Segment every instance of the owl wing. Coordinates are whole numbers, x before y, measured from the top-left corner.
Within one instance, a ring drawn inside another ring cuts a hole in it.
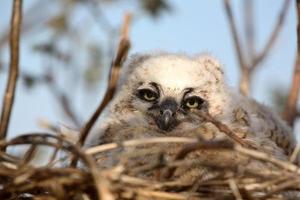
[[[280,118],[278,114],[275,113],[269,108],[268,107],[253,101],[252,104],[255,111],[256,111],[254,115],[253,114],[251,118],[252,122],[251,125],[253,130],[261,134],[260,136],[264,138],[266,138],[272,141],[280,148],[284,150],[285,154],[290,155],[294,149],[296,144],[296,140],[290,127]]]

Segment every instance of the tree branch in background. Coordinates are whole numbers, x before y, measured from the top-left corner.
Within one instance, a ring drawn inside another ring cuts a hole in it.
[[[244,1],[243,5],[244,19],[244,29],[246,37],[245,36],[247,48],[247,54],[248,54],[250,59],[248,60],[252,60],[254,58],[255,54],[255,48],[256,50],[255,41],[256,37],[255,27],[254,8],[254,1]]]
[[[284,116],[289,125],[293,127],[296,118],[298,114],[297,109],[297,103],[299,95],[300,85],[300,22],[300,3],[298,0],[297,3],[297,13],[298,17],[297,34],[297,56],[296,61],[293,78],[292,84],[290,88],[288,97],[285,109]]]
[[[261,52],[257,53],[253,52],[254,48],[254,44],[249,44],[250,42],[254,43],[254,31],[253,33],[254,27],[250,27],[246,28],[246,37],[248,44],[248,49],[247,53],[250,52],[250,58],[248,63],[245,58],[247,57],[242,50],[240,41],[238,37],[236,25],[234,19],[232,10],[230,0],[224,0],[225,9],[228,20],[229,20],[230,28],[234,42],[238,58],[240,68],[241,72],[240,87],[240,92],[245,95],[249,97],[250,89],[250,84],[253,73],[258,66],[265,58],[272,48],[281,30],[290,4],[290,0],[284,0],[284,2],[277,21],[275,26],[268,40],[263,48]],[[245,16],[245,22],[247,26],[251,26],[254,24],[253,19],[251,16],[251,11],[245,13],[250,16]]]
[[[241,68],[246,68],[246,65],[243,53],[242,51],[241,42],[238,36],[236,25],[236,23],[235,23],[232,10],[230,0],[225,0],[225,9],[229,22],[231,33],[233,38],[236,51],[238,58],[239,63]]]
[[[46,74],[38,75],[33,75],[27,72],[23,71],[19,71],[18,78],[23,81],[25,82],[26,87],[31,87],[35,84],[38,85],[44,84],[49,88],[49,92],[52,93],[52,94],[59,105],[62,109],[61,109],[65,115],[77,129],[78,128],[82,125],[81,119],[75,114],[74,110],[70,101],[70,97],[59,87],[55,81],[54,75],[52,70],[49,67],[45,73]],[[6,74],[8,70],[9,69],[4,68],[2,69]]]
[[[272,48],[283,26],[285,19],[287,15],[287,12],[291,3],[291,0],[284,0],[284,2],[282,8],[280,12],[275,26],[267,42],[264,47],[260,53],[256,55],[252,62],[252,71],[260,64],[270,51]]]
[[[13,7],[13,11],[11,20],[10,41],[10,64],[9,75],[2,107],[1,119],[0,124],[0,139],[3,140],[6,138],[10,117],[14,100],[15,91],[19,70],[19,49],[20,35],[22,16],[22,0],[14,0]]]
[[[89,132],[103,110],[114,96],[115,91],[118,79],[119,79],[119,73],[123,63],[127,56],[128,51],[130,47],[130,43],[128,35],[130,23],[131,21],[131,14],[126,14],[124,18],[124,21],[122,26],[120,40],[116,56],[115,57],[113,62],[112,62],[110,74],[108,86],[103,99],[102,101],[94,113],[85,125],[80,132],[80,137],[78,143],[79,145],[83,145],[84,142]]]
[[[24,14],[26,17],[22,23],[22,36],[23,36],[35,29],[46,21],[50,18],[50,19],[56,16],[56,12],[49,12],[49,8],[51,7],[51,1],[36,1]],[[10,30],[6,29],[4,31],[0,33],[0,50],[5,45],[9,38],[9,31]]]
[[[55,82],[54,77],[54,72],[53,74],[52,70],[48,70],[48,72],[45,76],[44,74],[43,80],[49,88],[49,90],[53,95],[59,104],[62,109],[62,110],[66,116],[70,119],[74,126],[75,124],[76,128],[79,128],[81,126],[81,122],[78,118],[78,117],[74,111],[74,110],[71,105],[70,99],[69,98],[61,89]]]
[[[234,42],[235,48],[237,55],[241,72],[241,76],[242,76],[240,83],[240,92],[244,94],[244,95],[248,95],[249,93],[249,83],[250,81],[246,78],[249,78],[249,72],[246,61],[244,57],[244,55],[242,51],[241,42],[238,36],[236,24],[234,20],[232,9],[230,0],[224,0],[225,9],[226,13],[229,23],[231,32]]]

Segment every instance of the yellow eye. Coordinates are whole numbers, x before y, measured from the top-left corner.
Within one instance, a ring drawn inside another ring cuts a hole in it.
[[[204,100],[201,98],[197,96],[191,96],[193,97],[188,97],[188,98],[184,100],[183,105],[184,108],[191,109],[200,109],[202,104],[204,103]]]
[[[152,101],[154,101],[158,98],[158,94],[156,92],[149,89],[140,89],[137,94],[137,96],[143,100],[151,102]]]
[[[191,99],[186,102],[186,106],[190,108],[197,108],[198,107],[198,103],[199,102],[195,101],[195,99]]]
[[[143,95],[144,99],[145,99],[149,101],[152,101],[156,99],[155,95],[153,93],[148,92],[144,93],[144,97]]]

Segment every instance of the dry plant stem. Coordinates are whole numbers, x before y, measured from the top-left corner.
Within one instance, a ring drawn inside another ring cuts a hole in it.
[[[249,149],[243,147],[238,145],[236,145],[235,148],[236,151],[243,154],[254,158],[260,160],[272,163],[277,166],[288,171],[297,173],[299,176],[300,172],[300,168],[297,166],[289,162],[283,161],[271,156],[268,154],[262,152]]]
[[[238,187],[236,181],[232,178],[228,180],[228,185],[229,183],[230,189],[231,189],[233,194],[234,194],[236,200],[241,200],[243,199]]]
[[[121,37],[116,56],[113,62],[112,62],[109,80],[108,86],[103,99],[102,101],[96,110],[88,121],[81,130],[78,142],[78,145],[82,146],[83,145],[88,134],[101,113],[113,97],[114,95],[118,79],[119,79],[119,73],[123,63],[127,56],[129,48],[130,48],[130,44],[128,34],[129,36],[129,28],[131,20],[131,13],[127,13],[124,18],[124,22],[121,31]],[[75,166],[77,162],[78,161],[74,160],[72,162],[72,166]]]
[[[253,145],[252,145],[248,142],[239,137],[232,131],[230,129],[228,126],[216,120],[211,116],[210,117],[209,113],[200,112],[199,111],[197,115],[204,119],[205,119],[206,122],[209,122],[215,125],[220,131],[224,133],[231,139],[241,145],[250,148],[254,148]]]
[[[175,157],[174,161],[178,161],[184,159],[188,154],[197,150],[204,149],[206,150],[213,149],[213,150],[218,149],[222,150],[227,149],[233,149],[233,144],[231,141],[227,140],[218,140],[216,141],[198,141],[194,143],[190,144],[187,145],[180,150]],[[168,179],[173,176],[174,173],[176,169],[176,167],[169,167],[171,168],[167,169],[163,176],[164,179]]]
[[[130,43],[128,37],[128,32],[131,19],[131,14],[126,14],[122,30],[127,30],[122,32],[121,38],[116,56],[112,64],[111,69],[109,81],[107,90],[102,101],[99,106],[88,121],[83,128],[80,133],[80,137],[78,143],[79,145],[83,145],[86,138],[90,130],[99,116],[103,110],[107,105],[112,98],[115,92],[116,87],[119,76],[119,72],[124,60],[127,56],[128,51],[130,46]]]
[[[134,192],[138,195],[146,197],[146,199],[152,198],[150,199],[156,199],[161,198],[159,199],[181,200],[186,200],[187,198],[187,197],[180,194],[172,193],[162,192],[158,191],[154,191],[142,189],[135,189]]]
[[[298,143],[292,153],[289,160],[291,161],[289,162],[296,163],[299,161],[297,159],[299,155],[300,149],[300,143]]]
[[[300,180],[298,179],[293,179],[295,180],[291,179],[293,180],[289,180],[273,187],[272,190],[271,190],[266,194],[262,197],[258,199],[262,200],[267,199],[270,197],[271,197],[281,191],[287,188],[292,187],[296,185],[300,184]]]
[[[8,142],[4,141],[0,142],[0,148],[6,148],[7,146],[11,146],[29,144],[36,146],[38,145],[42,145],[51,146],[55,148],[64,150],[65,151],[70,152],[84,163],[88,168],[91,174],[92,178],[94,182],[95,188],[97,192],[98,200],[102,196],[103,196],[102,192],[102,188],[100,188],[102,184],[101,177],[97,168],[95,161],[81,149],[76,145],[75,145],[63,138],[58,136],[53,135],[46,133],[35,133],[33,134],[28,134],[17,137]]]
[[[41,195],[45,195],[43,199],[72,199],[78,195],[88,197],[82,199],[106,199],[110,200],[119,199],[157,199],[159,200],[174,199],[247,199],[251,200],[258,199],[285,199],[279,197],[284,193],[292,190],[299,191],[300,175],[300,171],[287,161],[279,160],[265,153],[244,148],[226,139],[224,144],[217,141],[206,141],[202,139],[198,139],[175,137],[163,137],[125,141],[119,145],[123,148],[131,146],[170,141],[188,144],[182,147],[182,154],[177,157],[184,157],[188,152],[197,151],[199,145],[206,149],[212,148],[216,150],[223,147],[230,151],[242,154],[250,159],[279,166],[271,169],[263,168],[260,171],[244,170],[242,165],[237,168],[232,165],[220,165],[216,163],[198,162],[194,162],[184,159],[180,161],[169,160],[164,167],[173,167],[190,166],[203,167],[217,171],[220,175],[212,179],[200,180],[196,183],[193,181],[180,181],[172,178],[164,181],[159,181],[143,177],[144,173],[153,172],[158,168],[149,168],[149,171],[135,173],[136,169],[135,167],[128,168],[120,163],[115,165],[108,169],[97,169],[96,163],[91,156],[87,155],[89,149],[84,152],[81,148],[67,141],[65,138],[44,133],[20,136],[8,142],[4,141],[0,141],[0,146],[14,146],[27,144],[37,146],[43,145],[50,146],[75,156],[82,161],[82,167],[78,168],[72,168],[68,166],[60,168],[54,167],[33,167],[29,165],[23,166],[10,164],[0,165],[0,178],[5,178],[6,182],[3,183],[3,188],[0,192],[0,199],[7,199],[7,195],[16,195],[20,196],[24,194],[32,195],[33,199],[38,199]],[[30,157],[31,151],[29,151],[28,158]],[[97,191],[100,196],[95,196]],[[92,169],[97,170],[94,174]],[[126,154],[123,159],[127,159]],[[224,176],[225,172],[229,176]],[[112,148],[105,150],[112,150]]]
[[[297,13],[298,17],[297,34],[297,55],[292,84],[290,88],[286,106],[285,108],[284,117],[288,123],[289,125],[293,127],[295,120],[297,116],[297,104],[299,96],[300,86],[300,4],[298,0],[297,2]]]
[[[34,156],[37,151],[37,146],[35,145],[31,145],[30,147],[25,154],[23,160],[22,158],[22,162],[19,164],[22,166],[26,166],[31,160],[31,158],[32,160]]]
[[[87,135],[97,119],[103,110],[107,105],[112,98],[115,92],[116,87],[119,76],[119,72],[124,60],[127,56],[128,51],[130,46],[130,43],[128,37],[128,32],[131,19],[131,14],[126,14],[122,30],[126,31],[122,31],[121,38],[118,48],[116,56],[112,64],[111,69],[108,87],[104,96],[104,98],[94,113],[88,121],[83,128],[80,133],[80,137],[78,142],[79,146],[83,144],[87,136]]]
[[[128,147],[142,145],[154,143],[197,143],[198,141],[197,139],[181,137],[153,137],[155,138],[136,139],[124,141],[124,142],[120,144],[123,147]],[[118,148],[120,146],[116,143],[107,143],[109,144],[104,144],[96,146],[89,148],[86,150],[86,154],[92,155],[95,154],[100,153]]]
[[[13,104],[16,86],[19,70],[19,51],[20,35],[22,16],[22,0],[14,0],[13,7],[13,11],[11,20],[10,41],[10,64],[9,75],[2,107],[1,119],[0,124],[0,140],[4,140],[6,138],[7,132],[8,127]]]

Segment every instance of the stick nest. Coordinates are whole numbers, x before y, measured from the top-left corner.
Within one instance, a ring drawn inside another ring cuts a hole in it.
[[[1,148],[9,148],[27,144],[28,147],[22,157],[1,152],[0,173],[1,184],[0,199],[74,199],[78,200],[99,199],[111,200],[116,199],[208,199],[298,199],[300,191],[300,171],[298,166],[289,161],[283,161],[272,157],[262,152],[243,147],[228,140],[206,141],[200,138],[168,137],[129,140],[119,144],[113,143],[100,145],[86,150],[68,141],[66,137],[41,133],[23,135],[9,141],[0,143]],[[54,150],[43,166],[36,166],[32,162],[40,146],[46,146]],[[225,153],[230,157],[238,155],[240,159],[224,161],[216,159],[211,156]],[[175,145],[176,151],[169,153],[169,145]],[[207,152],[212,154],[205,159],[198,159]],[[75,157],[79,161],[76,167],[71,164]],[[197,159],[193,159],[196,154]]]

